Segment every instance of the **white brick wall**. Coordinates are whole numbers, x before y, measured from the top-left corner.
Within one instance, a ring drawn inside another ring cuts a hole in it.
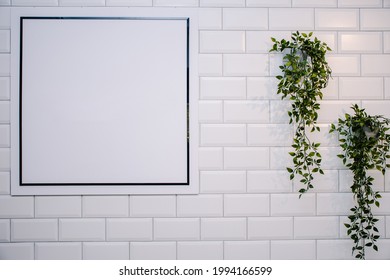
[[[108,0],[0,0],[0,259],[351,259],[351,242],[347,236],[343,225],[353,203],[350,192],[351,176],[335,155],[339,152],[337,135],[328,135],[329,125],[347,112],[351,112],[350,107],[354,102],[364,106],[369,113],[390,116],[390,2],[386,0]],[[200,134],[199,161],[200,195],[124,196],[64,196],[10,197],[10,190],[10,111],[11,75],[10,54],[17,50],[11,49],[10,16],[12,8],[17,7],[46,6],[71,6],[75,7],[92,6],[142,7],[185,7],[199,11],[199,112]],[[290,146],[293,132],[286,112],[290,106],[289,101],[282,101],[276,93],[281,55],[267,53],[272,46],[270,37],[287,38],[296,30],[311,31],[332,48],[328,60],[333,71],[333,78],[325,90],[319,117],[321,133],[312,134],[312,140],[321,143],[325,176],[315,176],[315,190],[298,199],[299,182],[289,180],[285,167],[291,165]],[[390,259],[390,175],[386,174],[386,180],[374,171],[375,189],[382,191],[381,208],[373,210],[380,218],[378,225],[381,235],[379,253],[367,252],[368,259]]]

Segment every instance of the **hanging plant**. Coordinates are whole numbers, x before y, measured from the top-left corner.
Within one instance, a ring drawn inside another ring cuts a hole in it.
[[[293,180],[296,175],[300,175],[300,182],[306,186],[299,190],[300,196],[304,193],[313,188],[313,174],[317,172],[323,174],[321,167],[321,155],[318,150],[320,143],[315,143],[310,140],[307,133],[321,130],[317,125],[318,113],[320,106],[317,99],[322,99],[323,95],[321,90],[327,86],[331,74],[331,70],[325,58],[326,52],[331,50],[327,45],[316,38],[312,39],[312,32],[308,34],[296,32],[292,34],[291,41],[271,39],[274,44],[270,52],[280,52],[285,54],[283,58],[284,65],[279,66],[283,74],[276,77],[279,80],[277,93],[282,95],[282,99],[287,99],[292,101],[292,105],[291,110],[287,112],[290,119],[290,124],[295,124],[295,132],[292,146],[295,151],[288,153],[293,157],[294,168],[286,168],[290,175],[290,180]]]
[[[351,107],[354,111],[354,115],[345,114],[345,119],[339,119],[337,125],[332,124],[330,132],[338,131],[340,137],[339,142],[344,154],[337,155],[342,159],[345,166],[353,172],[353,183],[351,187],[356,205],[349,210],[352,212],[348,217],[350,223],[344,223],[347,229],[347,233],[354,242],[352,253],[359,259],[365,259],[365,251],[366,247],[372,247],[376,252],[378,249],[376,243],[379,237],[378,229],[375,225],[378,219],[373,216],[372,211],[372,206],[379,207],[380,194],[372,189],[374,178],[367,175],[367,171],[373,169],[380,170],[384,176],[386,167],[390,167],[385,161],[390,157],[389,153],[390,145],[390,134],[388,134],[390,120],[381,116],[371,116],[366,113],[364,109],[360,109],[356,104]]]

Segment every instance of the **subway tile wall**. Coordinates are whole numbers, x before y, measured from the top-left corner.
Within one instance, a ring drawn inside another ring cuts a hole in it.
[[[337,137],[327,133],[330,124],[350,110],[352,102],[364,106],[370,114],[390,115],[390,1],[384,0],[99,0],[0,0],[0,259],[351,259],[351,243],[343,225],[354,201],[349,189],[351,175],[335,156],[339,151]],[[99,7],[185,7],[199,12],[199,114],[200,132],[199,161],[200,195],[123,196],[62,196],[10,197],[10,190],[10,75],[10,55],[13,51],[10,45],[10,13],[13,7],[31,7],[35,6],[76,7],[94,6]],[[269,37],[286,38],[295,30],[311,31],[332,48],[328,60],[333,70],[333,78],[324,92],[319,119],[322,131],[312,135],[314,141],[321,141],[324,160],[325,175],[315,177],[316,189],[298,199],[299,182],[290,180],[284,166],[292,163],[288,154],[293,134],[286,112],[290,105],[289,101],[281,101],[276,93],[277,82],[274,76],[279,73],[280,55],[267,53],[272,45]],[[380,231],[379,253],[369,252],[368,259],[390,259],[390,174],[384,178],[376,172],[371,172],[375,179],[375,188],[382,192],[381,208],[373,210],[379,218],[378,227]]]

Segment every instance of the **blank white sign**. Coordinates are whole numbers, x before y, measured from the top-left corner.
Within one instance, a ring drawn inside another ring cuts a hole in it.
[[[21,17],[20,27],[19,140],[19,185],[24,187],[33,186],[60,186],[64,188],[76,186],[144,186],[190,186],[190,137],[189,110],[190,106],[189,75],[189,18],[185,17]]]

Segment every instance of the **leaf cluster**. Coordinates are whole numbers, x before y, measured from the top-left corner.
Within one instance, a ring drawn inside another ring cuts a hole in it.
[[[374,169],[378,170],[385,174],[386,168],[390,167],[386,160],[390,158],[389,152],[390,148],[389,119],[377,115],[373,116],[368,114],[356,104],[352,106],[355,115],[345,114],[345,119],[338,119],[337,125],[333,124],[331,126],[330,132],[338,132],[340,137],[339,140],[343,153],[337,156],[342,159],[345,166],[353,172],[353,185],[350,187],[357,205],[350,209],[351,213],[348,217],[350,223],[346,223],[347,233],[354,242],[352,251],[357,259],[365,259],[365,247],[371,247],[377,251],[378,249],[376,242],[379,237],[378,229],[375,225],[378,220],[372,215],[372,206],[380,207],[379,199],[382,197],[378,192],[372,189],[374,178],[368,175],[366,171]]]
[[[318,113],[320,106],[317,100],[323,97],[321,90],[327,86],[331,74],[331,70],[325,58],[326,52],[331,50],[327,45],[316,38],[312,39],[312,31],[309,34],[297,32],[291,35],[291,42],[284,39],[279,41],[272,37],[273,46],[270,52],[280,52],[284,54],[283,63],[280,67],[282,74],[275,77],[279,80],[277,93],[282,95],[281,99],[287,99],[292,101],[292,108],[288,113],[290,120],[290,124],[292,123],[296,126],[293,145],[294,151],[289,154],[293,157],[294,168],[286,168],[290,174],[290,180],[294,179],[295,175],[299,175],[301,178],[300,182],[306,186],[299,190],[300,196],[312,188],[313,173],[319,173],[323,174],[321,167],[321,155],[318,150],[320,144],[311,142],[307,134],[308,131],[321,131],[317,125]]]

